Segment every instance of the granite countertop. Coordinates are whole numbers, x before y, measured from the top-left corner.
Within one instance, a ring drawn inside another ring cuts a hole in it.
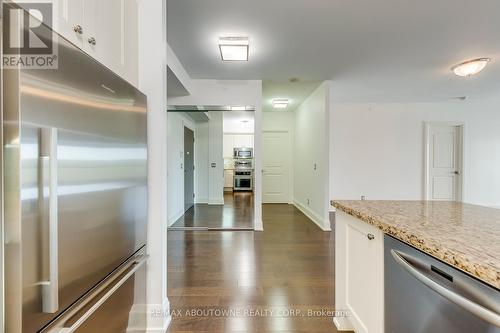
[[[424,201],[331,201],[332,206],[367,223],[375,226],[384,232],[418,249],[471,275],[500,290],[500,209],[489,208],[475,205],[452,202]]]

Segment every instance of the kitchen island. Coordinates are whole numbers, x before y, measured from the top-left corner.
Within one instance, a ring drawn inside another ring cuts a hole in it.
[[[459,270],[493,288],[500,290],[500,210],[492,208],[454,202],[406,201],[332,201],[331,204],[337,209],[336,218],[336,309],[341,310],[348,310],[351,314],[350,318],[335,318],[336,326],[340,329],[354,329],[358,332],[384,332],[384,235],[388,235],[454,268]]]

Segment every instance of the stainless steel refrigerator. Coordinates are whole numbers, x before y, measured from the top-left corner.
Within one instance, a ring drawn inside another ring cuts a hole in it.
[[[58,50],[58,69],[2,69],[2,152],[4,292],[5,333],[43,332],[139,332],[145,320],[145,260],[147,205],[147,152],[146,97],[134,87],[60,36],[55,46]],[[46,35],[49,39],[52,32],[47,27]]]

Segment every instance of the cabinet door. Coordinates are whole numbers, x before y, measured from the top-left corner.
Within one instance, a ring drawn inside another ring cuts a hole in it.
[[[383,233],[374,227],[364,222],[358,220],[350,216],[345,216],[346,226],[345,225],[346,245],[346,267],[345,271],[346,275],[345,279],[346,283],[346,304],[352,315],[352,323],[356,332],[363,333],[383,333],[383,267]]]
[[[80,48],[82,48],[84,39],[85,29],[83,21],[83,0],[55,0],[54,2],[55,24],[54,30]],[[81,27],[81,31],[77,27]]]
[[[237,148],[241,148],[245,147],[245,143],[244,136],[239,134],[238,135],[234,135],[234,147]]]
[[[86,31],[84,43],[84,49],[97,60],[125,79],[133,84],[137,84],[138,52],[138,42],[137,5],[136,0],[86,0],[84,4],[84,18]]]
[[[243,147],[252,148],[253,148],[254,144],[253,135],[244,135],[243,140],[245,146]]]
[[[233,188],[234,172],[233,170],[225,170],[224,175],[224,187],[227,188]]]
[[[253,148],[253,135],[245,134],[237,134],[239,135],[234,135],[234,146],[237,148]]]

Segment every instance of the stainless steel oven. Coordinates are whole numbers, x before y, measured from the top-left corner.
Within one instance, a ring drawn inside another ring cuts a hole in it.
[[[237,159],[252,159],[253,157],[253,148],[234,148],[234,158]]]
[[[234,186],[233,190],[236,191],[251,191],[253,188],[253,171],[249,170],[235,170],[234,182]]]
[[[234,164],[235,170],[252,170],[253,168],[253,164],[251,159],[238,159],[240,160],[235,160]]]

